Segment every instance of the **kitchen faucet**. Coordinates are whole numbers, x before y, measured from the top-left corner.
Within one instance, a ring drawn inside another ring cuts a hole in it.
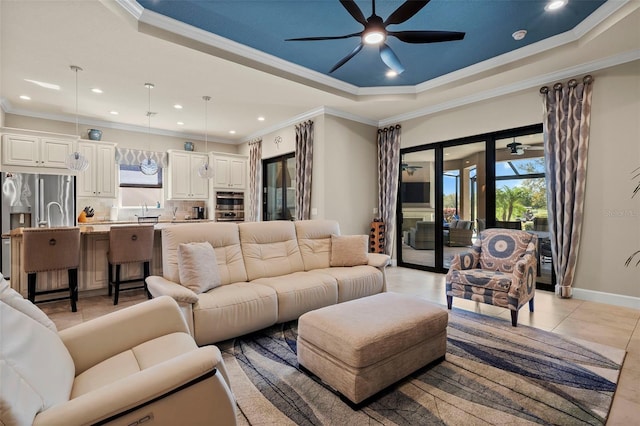
[[[62,207],[60,203],[53,201],[55,202],[49,202],[47,205],[47,222],[46,220],[47,227],[51,227],[52,226],[51,221],[51,206],[53,205],[57,206],[60,212],[61,218],[61,222],[60,226],[64,226],[64,222],[63,219],[64,215]]]
[[[147,216],[148,211],[148,207],[146,203],[147,202],[143,202],[141,206],[141,216],[143,217]]]

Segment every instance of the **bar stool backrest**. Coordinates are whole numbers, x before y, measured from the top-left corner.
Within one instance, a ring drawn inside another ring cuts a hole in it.
[[[77,227],[66,227],[62,228],[42,228],[24,229],[22,236],[23,240],[22,255],[24,267],[24,272],[29,273],[78,268],[79,264],[80,238],[80,229]]]
[[[125,226],[111,226],[109,234],[109,241],[108,262],[113,265],[137,262],[147,262],[151,261],[153,253],[154,225],[127,225]]]

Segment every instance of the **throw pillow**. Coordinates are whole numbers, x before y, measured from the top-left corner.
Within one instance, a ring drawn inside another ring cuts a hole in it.
[[[221,281],[214,249],[209,242],[196,243],[180,244],[178,248],[178,267],[181,284],[197,294],[203,293],[220,285]]]
[[[11,288],[8,283],[0,273],[0,300],[15,309],[27,315],[52,331],[57,333],[57,329],[54,323],[50,320],[46,314],[28,300],[23,298],[21,294]]]
[[[368,235],[353,235],[345,236],[331,235],[331,249],[330,266],[334,267],[345,266],[351,266],[364,265],[368,263]]]

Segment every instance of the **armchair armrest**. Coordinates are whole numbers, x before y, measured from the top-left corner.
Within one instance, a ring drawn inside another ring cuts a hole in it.
[[[531,241],[528,245],[525,254],[515,263],[513,271],[514,281],[509,290],[509,296],[516,298],[520,305],[532,298],[535,291],[535,283],[537,272],[537,236],[534,235]]]
[[[478,268],[479,258],[480,260],[480,253],[476,250],[472,250],[464,252],[457,253],[453,256],[450,267],[449,266],[449,271],[456,270],[465,270],[474,269]]]
[[[368,265],[373,266],[377,268],[384,268],[389,265],[390,261],[390,256],[386,254],[380,253],[368,253]]]
[[[188,327],[176,302],[168,297],[160,297],[103,316],[61,331],[59,335],[73,359],[77,375],[100,362],[146,341],[168,334],[178,332],[190,333]]]
[[[220,373],[216,371],[215,347],[202,347],[160,364],[154,366],[39,413],[35,418],[34,425],[63,424],[75,425],[92,424],[103,421],[119,420],[132,425],[138,416],[153,415],[157,424],[200,423],[214,418],[221,424],[235,424],[235,401],[226,383]],[[196,400],[202,400],[206,399],[207,404],[192,404]],[[183,407],[189,407],[188,411],[184,412]],[[162,399],[171,396],[166,402]],[[133,418],[120,417],[129,415]]]
[[[169,296],[179,303],[194,304],[198,302],[198,297],[196,293],[184,286],[159,276],[149,276],[146,280],[147,286],[149,291],[153,297],[156,297],[164,295]]]

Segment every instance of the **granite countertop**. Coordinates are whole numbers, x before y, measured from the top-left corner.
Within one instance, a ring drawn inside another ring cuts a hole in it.
[[[109,232],[112,225],[137,224],[139,223],[136,221],[99,221],[94,222],[78,223],[81,235],[94,234],[105,234]],[[159,223],[153,225],[155,230],[160,230],[168,226],[187,223],[201,223],[212,222],[213,220],[206,219],[204,220],[187,220],[165,221],[159,221]],[[22,233],[25,228],[17,228],[12,230],[11,230],[9,234],[2,234],[2,238],[15,237],[21,237]],[[142,225],[150,225],[150,223],[139,224]]]

